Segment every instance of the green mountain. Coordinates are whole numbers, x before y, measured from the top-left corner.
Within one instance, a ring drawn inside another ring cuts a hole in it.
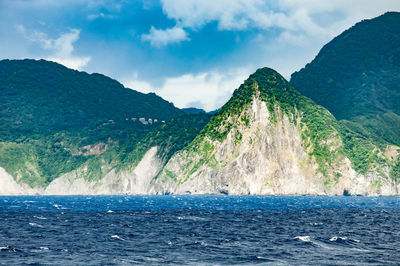
[[[331,42],[324,46],[314,60],[298,72],[292,74],[291,81],[295,88],[318,104],[325,107],[339,120],[353,130],[372,139],[376,143],[383,147],[387,144],[392,144],[400,146],[400,12],[389,12],[379,17],[358,23],[335,38]]]
[[[301,94],[278,73],[268,67],[256,71],[234,92],[232,98],[213,116],[200,133],[191,143],[172,157],[157,177],[155,183],[155,191],[162,193],[186,193],[273,194],[341,194],[345,193],[358,194],[379,193],[381,187],[386,186],[393,190],[398,176],[389,174],[388,160],[380,150],[366,138],[338,122],[327,110]],[[358,181],[353,180],[356,176],[360,177]]]
[[[144,94],[124,87],[116,81],[100,74],[89,74],[69,69],[59,64],[43,60],[1,60],[0,65],[0,114],[1,118],[0,125],[0,139],[5,140],[12,140],[20,138],[34,136],[35,134],[46,135],[65,130],[76,132],[90,131],[106,123],[122,124],[127,119],[137,118],[156,119],[160,122],[184,113],[155,94]],[[135,123],[139,128],[141,123]]]
[[[96,158],[106,158],[119,167],[131,157],[130,153],[138,148],[139,143],[143,146],[143,141],[152,142],[168,146],[168,150],[174,151],[186,142],[188,137],[190,141],[204,124],[209,116],[185,116],[181,119],[174,119],[186,114],[154,93],[145,94],[126,88],[116,81],[100,74],[90,74],[69,69],[59,64],[42,60],[1,60],[0,68],[0,166],[6,169],[18,182],[22,181],[32,187],[38,187],[46,185],[56,178],[84,165],[96,165]],[[192,124],[187,131],[178,131],[173,127],[186,126]],[[171,135],[161,133],[164,129]],[[172,127],[174,131],[167,131]],[[102,178],[101,174],[95,178]],[[162,140],[168,141],[165,145]]]

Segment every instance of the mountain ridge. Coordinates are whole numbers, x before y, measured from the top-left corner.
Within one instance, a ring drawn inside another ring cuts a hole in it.
[[[361,21],[335,38],[323,47],[313,61],[309,63],[302,69],[292,74],[291,83],[303,94],[331,111],[334,116],[353,130],[371,139],[383,148],[386,144],[392,144],[400,146],[400,90],[400,52],[398,48],[400,41],[400,12],[388,12],[381,16],[368,20]]]

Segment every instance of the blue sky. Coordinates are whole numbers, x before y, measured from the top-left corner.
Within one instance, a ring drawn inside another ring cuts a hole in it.
[[[257,68],[267,66],[275,69],[287,78],[313,59],[324,44],[358,21],[378,16],[388,11],[400,11],[400,0],[277,0],[151,0],[116,1],[108,0],[0,0],[0,59],[43,58],[61,63],[69,67],[91,73],[98,72],[116,79],[127,87],[144,92],[154,92],[179,107],[193,106],[211,110],[218,108],[228,100],[232,92]]]

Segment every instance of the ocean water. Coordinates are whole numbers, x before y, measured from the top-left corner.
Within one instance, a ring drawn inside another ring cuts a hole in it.
[[[0,264],[7,265],[23,264],[44,265],[92,265],[171,264],[208,265],[229,264],[292,265],[400,265],[400,197],[340,197],[278,196],[15,196],[1,196],[0,201]]]

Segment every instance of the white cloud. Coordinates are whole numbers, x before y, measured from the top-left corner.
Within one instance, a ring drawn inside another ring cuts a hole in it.
[[[262,7],[263,1],[257,0],[221,0],[217,1],[213,0],[201,0],[203,1],[189,0],[182,1],[176,0],[161,0],[164,12],[169,18],[174,19],[178,22],[178,24],[184,27],[196,28],[201,27],[210,22],[218,20],[220,29],[244,29],[253,23],[258,23],[260,18],[265,18]]]
[[[123,82],[125,86],[145,93],[153,91],[165,99],[173,102],[178,108],[192,107],[195,102],[196,107],[201,107],[209,111],[219,108],[231,97],[233,91],[240,86],[243,82],[247,78],[251,71],[244,69],[233,69],[225,72],[213,71],[196,74],[186,74],[176,77],[167,78],[161,88],[152,90],[150,83],[138,80],[136,74],[132,80],[127,80]]]
[[[313,38],[319,38],[324,40],[328,40],[362,19],[375,17],[389,10],[400,11],[400,2],[397,0],[354,0],[350,1],[346,0],[333,0],[329,1],[315,0],[279,0],[275,1],[263,0],[204,0],[200,1],[196,0],[161,0],[164,12],[169,18],[174,19],[179,27],[187,28],[198,29],[211,22],[217,22],[219,30],[246,30],[252,28],[267,30],[272,28],[276,28],[287,33],[282,37],[292,37],[286,40],[291,41],[293,36],[299,34]],[[318,15],[323,16],[328,12],[335,12],[343,15],[343,18],[333,21],[323,26],[313,19],[313,15]]]
[[[160,30],[156,29],[152,26],[150,30],[149,34],[143,34],[142,36],[142,40],[145,41],[149,41],[152,46],[157,46],[155,47],[164,46],[173,43],[178,43],[182,41],[189,40],[187,36],[187,34],[182,28],[178,27],[171,28],[163,30]]]
[[[246,30],[250,28],[267,29],[277,27],[292,30],[299,28],[297,18],[299,14],[289,15],[284,10],[280,10],[278,5],[274,2],[262,0],[204,0],[200,1],[194,0],[187,0],[183,1],[175,0],[161,0],[164,13],[170,18],[176,20],[178,25],[187,28],[199,28],[211,22],[216,21],[220,30]]]
[[[44,59],[57,62],[66,66],[70,68],[77,69],[81,69],[87,65],[91,58],[86,56],[77,56],[73,55],[74,47],[74,43],[79,39],[80,29],[72,29],[67,33],[61,34],[58,38],[54,39],[49,38],[45,33],[38,31],[28,32],[23,25],[16,25],[17,31],[25,36],[25,38],[29,40],[34,43],[38,43],[44,51],[50,51]]]

